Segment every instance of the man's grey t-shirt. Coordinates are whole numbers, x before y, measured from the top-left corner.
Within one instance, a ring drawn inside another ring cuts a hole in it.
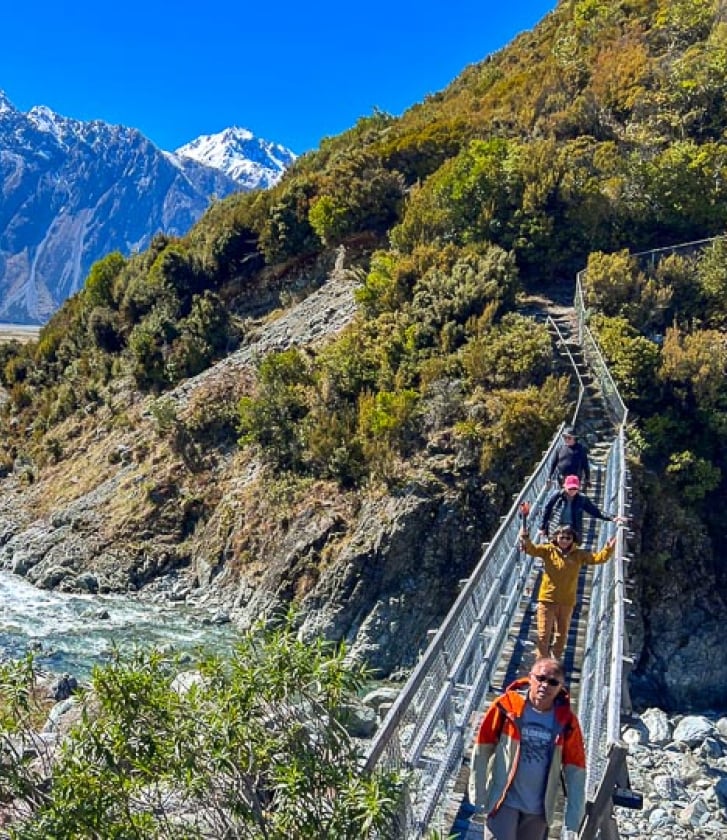
[[[553,708],[546,712],[539,712],[527,701],[522,719],[520,758],[516,775],[504,802],[507,806],[529,814],[544,814],[544,795],[551,755],[555,717]]]

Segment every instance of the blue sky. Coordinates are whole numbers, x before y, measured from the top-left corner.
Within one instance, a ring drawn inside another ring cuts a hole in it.
[[[337,135],[377,108],[395,115],[447,86],[465,67],[508,44],[517,33],[530,29],[558,4],[555,0],[453,0],[449,2],[374,0],[359,4],[340,1],[247,3],[243,0],[126,0],[122,3],[21,0],[3,9],[0,55],[0,87],[20,111],[42,104],[65,116],[83,120],[98,119],[139,129],[162,149],[172,150],[202,134],[213,134],[235,124],[300,153],[317,147],[323,137]]]

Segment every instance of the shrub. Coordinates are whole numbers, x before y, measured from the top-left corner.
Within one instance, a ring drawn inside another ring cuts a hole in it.
[[[124,257],[118,252],[112,252],[102,259],[94,263],[85,282],[82,296],[87,309],[110,306],[114,304],[113,291],[116,279],[126,264]]]
[[[586,306],[593,308],[608,316],[624,315],[629,304],[638,303],[645,278],[639,270],[636,258],[632,257],[626,249],[614,254],[592,253],[589,257],[583,288]]]
[[[516,491],[525,475],[540,458],[551,438],[553,431],[572,408],[568,400],[568,381],[566,377],[559,378],[549,377],[540,389],[532,386],[519,391],[498,390],[487,393],[476,392],[472,401],[472,408],[477,408],[482,417],[482,446],[480,460],[480,470],[490,481],[494,482],[502,504]]]
[[[701,501],[710,496],[720,484],[722,477],[722,473],[719,467],[689,451],[671,453],[665,474],[677,484],[680,497],[689,503]]]
[[[88,319],[88,329],[94,343],[102,350],[109,353],[116,353],[124,346],[123,327],[119,313],[106,306],[96,306],[91,312]]]
[[[477,338],[468,343],[462,352],[462,366],[473,384],[491,388],[522,388],[532,383],[542,383],[552,368],[553,357],[550,335],[546,326],[519,314],[507,314],[499,325],[493,327]]]
[[[254,397],[243,397],[239,404],[239,428],[241,445],[255,443],[261,447],[263,457],[279,469],[298,469],[302,463],[303,446],[301,422],[308,412],[308,405],[305,386],[311,383],[306,363],[301,353],[296,348],[266,356],[260,365],[258,387]]]
[[[143,389],[160,389],[169,384],[166,363],[170,345],[176,336],[175,317],[162,305],[154,310],[133,328],[129,336],[128,347],[130,358],[131,372],[138,386]]]
[[[623,398],[638,410],[642,410],[659,399],[660,391],[657,375],[660,362],[660,348],[655,342],[639,334],[635,328],[623,317],[606,318],[600,315],[593,318],[591,325]]]
[[[398,456],[409,454],[416,440],[417,434],[415,420],[418,403],[418,395],[414,390],[406,389],[398,392],[381,391],[375,394],[364,393],[359,397],[358,412],[358,432],[364,455],[370,466],[370,472],[385,480],[389,480],[393,477]]]
[[[156,652],[139,654],[125,661],[118,656],[109,664],[95,669],[81,721],[63,745],[61,759],[43,766],[24,757],[21,751],[5,752],[0,798],[23,803],[24,816],[11,829],[16,840],[79,840],[83,838],[146,838],[157,840],[189,840],[206,837],[330,838],[354,840],[387,835],[398,798],[398,781],[392,773],[382,770],[365,775],[359,770],[360,751],[345,729],[348,703],[367,675],[361,668],[345,664],[345,650],[321,641],[302,642],[288,623],[281,630],[244,632],[230,659],[207,656],[183,686],[177,678],[177,665]],[[3,699],[2,734],[5,743],[24,742],[39,713],[32,690],[32,671],[6,664],[0,666],[0,690]]]

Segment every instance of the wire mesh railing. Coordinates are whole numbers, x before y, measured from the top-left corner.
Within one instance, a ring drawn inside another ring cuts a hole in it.
[[[587,750],[586,796],[591,808],[588,819],[593,823],[599,823],[605,818],[610,807],[610,801],[606,799],[600,813],[596,813],[592,805],[599,800],[599,792],[610,763],[617,754],[612,748],[620,742],[620,721],[623,673],[624,639],[623,591],[624,587],[623,560],[623,529],[618,528],[616,535],[617,541],[614,561],[596,567],[591,586],[589,617],[581,669],[581,689],[579,698],[578,713],[582,726]],[[606,465],[605,492],[607,499],[617,497],[616,510],[623,516],[626,508],[624,473],[625,467],[625,434],[622,426],[612,445]],[[600,533],[605,540],[613,535],[615,526],[609,523]]]
[[[406,838],[423,837],[459,765],[466,743],[472,715],[480,706],[497,667],[526,582],[530,576],[532,559],[518,549],[518,536],[521,525],[517,513],[522,502],[530,505],[533,515],[538,515],[546,489],[548,462],[557,443],[556,438],[539,466],[526,483],[509,514],[505,517],[451,610],[427,647],[420,661],[389,711],[370,748],[365,767],[370,769],[379,764],[398,769],[407,780],[407,801],[398,836]]]
[[[663,258],[673,255],[689,256],[703,252],[707,247],[721,241],[725,241],[727,237],[723,236],[714,237],[692,241],[675,245],[658,248],[632,254],[643,265],[652,267],[658,263]]]
[[[408,782],[398,824],[387,839],[423,837],[443,804],[473,734],[472,714],[479,710],[501,660],[508,636],[526,586],[531,577],[533,559],[519,549],[520,509],[526,503],[534,520],[539,518],[549,489],[548,476],[553,455],[560,442],[560,428],[536,469],[526,482],[463,589],[391,708],[372,742],[365,764],[366,771],[379,764],[398,770]],[[584,383],[569,352],[578,384],[578,408],[581,403]],[[556,325],[551,321],[561,343],[565,342]]]
[[[601,827],[609,826],[608,836],[619,836],[612,818],[613,805],[612,792],[616,781],[625,775],[625,751],[619,735],[625,674],[624,565],[624,529],[617,528],[614,562],[597,566],[593,577],[586,641],[581,669],[582,681],[578,710],[587,750],[586,784],[587,814],[579,836],[585,840],[608,833]],[[579,340],[590,370],[597,380],[611,419],[618,431],[610,449],[606,465],[605,496],[607,507],[625,519],[628,513],[628,475],[626,459],[626,428],[628,412],[598,345],[587,324],[582,284],[586,272],[580,272],[577,279],[575,301]],[[613,535],[615,526],[610,525],[601,532],[603,541]]]
[[[596,341],[587,325],[587,311],[584,300],[582,280],[585,275],[585,270],[578,274],[574,304],[578,326],[578,339],[583,351],[584,357],[591,371],[599,383],[602,396],[608,407],[611,420],[617,425],[625,424],[627,411],[616,385]]]

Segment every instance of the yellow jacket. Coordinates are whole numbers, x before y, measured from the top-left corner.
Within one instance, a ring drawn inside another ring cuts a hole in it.
[[[605,563],[613,553],[613,545],[602,548],[599,552],[595,553],[574,546],[565,554],[553,543],[534,544],[528,537],[522,537],[524,551],[529,555],[543,559],[544,569],[538,594],[538,601],[569,606],[576,606],[579,571],[583,565],[593,565]]]

